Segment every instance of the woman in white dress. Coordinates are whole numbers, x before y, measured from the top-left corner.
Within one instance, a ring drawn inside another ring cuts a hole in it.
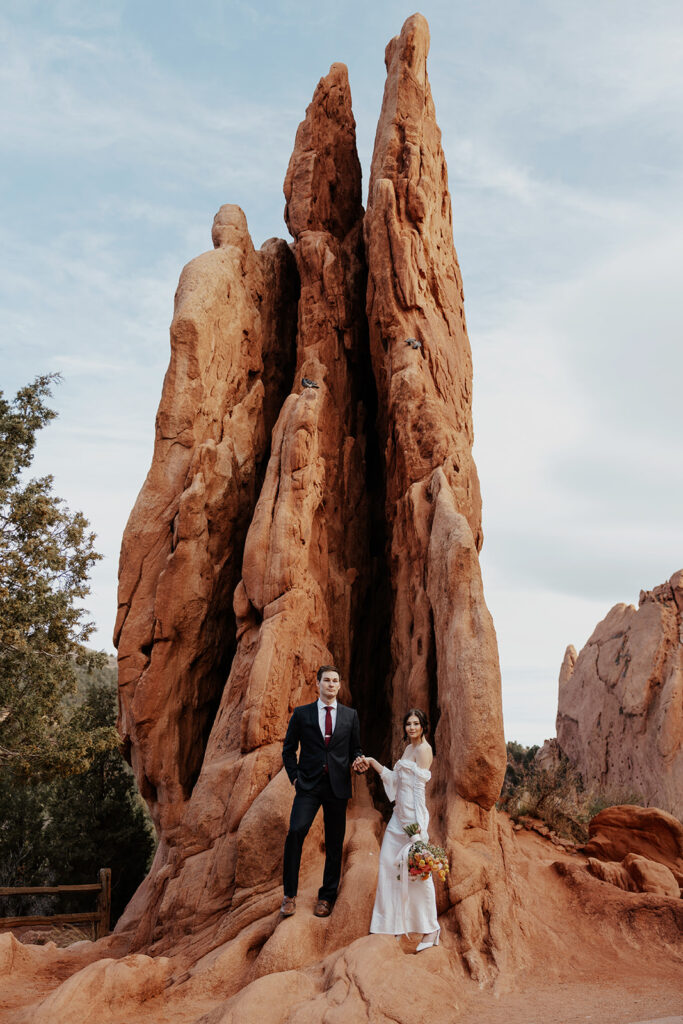
[[[386,828],[381,848],[377,889],[370,929],[371,933],[398,935],[416,933],[423,935],[416,952],[438,944],[440,929],[438,925],[434,884],[431,874],[427,880],[411,878],[408,873],[407,855],[410,847],[415,840],[429,841],[428,830],[429,817],[425,800],[425,785],[430,780],[433,751],[426,738],[428,727],[426,715],[420,709],[410,709],[403,719],[404,737],[410,742],[392,771],[370,757],[365,758],[370,766],[379,773],[389,800],[395,801],[393,814]],[[419,832],[412,836],[407,834],[403,826],[419,825]]]

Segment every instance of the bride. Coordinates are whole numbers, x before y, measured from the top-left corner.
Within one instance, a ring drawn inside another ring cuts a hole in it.
[[[377,889],[370,929],[371,933],[394,934],[422,933],[422,939],[416,948],[417,952],[438,944],[440,929],[438,925],[434,884],[431,874],[426,881],[410,878],[408,874],[407,852],[415,840],[429,841],[428,830],[429,815],[425,804],[425,787],[431,776],[430,768],[434,752],[427,741],[428,723],[423,711],[413,708],[408,711],[403,720],[404,738],[410,742],[391,771],[369,756],[366,761],[380,776],[389,800],[395,801],[394,811],[385,832],[381,848]],[[419,825],[419,832],[412,836],[407,834],[403,826]]]

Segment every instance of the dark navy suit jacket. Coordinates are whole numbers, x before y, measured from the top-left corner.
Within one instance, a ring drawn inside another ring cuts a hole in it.
[[[319,724],[317,701],[295,708],[289,723],[283,746],[283,762],[291,782],[297,784],[298,791],[307,791],[313,789],[325,771],[327,765],[332,792],[336,797],[348,799],[352,794],[350,768],[352,762],[362,754],[358,714],[355,710],[337,702],[337,709],[335,726],[329,746],[325,747],[324,739]],[[300,747],[298,761],[296,750]]]

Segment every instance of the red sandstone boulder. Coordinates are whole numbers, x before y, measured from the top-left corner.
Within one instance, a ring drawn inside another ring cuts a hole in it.
[[[619,862],[611,861],[604,862],[593,858],[588,858],[588,869],[595,877],[625,891],[632,892],[638,891],[635,881],[631,876],[625,865]]]
[[[676,898],[680,896],[680,887],[672,872],[667,866],[630,852],[624,859],[623,864],[636,884],[637,891]]]
[[[621,805],[607,808],[594,817],[589,824],[589,840],[583,849],[588,856],[606,861],[621,861],[629,855],[639,855],[649,860],[667,866],[679,884],[683,886],[683,825],[673,816],[655,808],[645,808],[633,805]]]
[[[91,964],[67,980],[38,1006],[32,1018],[33,1024],[73,1024],[74,1020],[81,1024],[98,1024],[108,1022],[116,1024],[131,1012],[138,1014],[142,1005],[162,993],[170,976],[171,966],[169,960],[133,954],[118,960],[103,959]]]
[[[589,869],[593,875],[622,889],[632,892],[650,893],[657,896],[678,898],[680,894],[680,887],[670,869],[664,865],[630,852],[621,863],[600,861],[594,858],[589,858]]]

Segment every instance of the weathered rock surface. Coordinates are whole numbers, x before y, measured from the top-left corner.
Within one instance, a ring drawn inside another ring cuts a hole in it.
[[[122,732],[161,833],[155,864],[119,926],[135,934],[133,945],[160,954],[183,943],[193,958],[260,923],[254,976],[313,963],[332,948],[325,933],[300,934],[298,919],[273,933],[280,896],[281,855],[291,794],[279,757],[291,708],[312,698],[315,670],[321,662],[336,662],[344,679],[343,697],[359,707],[366,748],[386,758],[397,752],[401,719],[408,706],[424,706],[437,726],[436,820],[457,864],[443,908],[456,907],[462,955],[480,977],[504,955],[503,888],[493,900],[494,877],[504,888],[501,843],[491,811],[505,770],[498,661],[494,627],[484,601],[478,561],[482,505],[472,456],[471,365],[443,154],[426,72],[429,32],[424,18],[415,15],[387,48],[387,82],[374,155],[367,217],[361,207],[361,178],[346,67],[336,63],[318,86],[297,136],[284,187],[296,274],[286,244],[274,241],[255,254],[240,210],[224,206],[214,224],[215,251],[192,262],[181,277],[171,334],[172,356],[160,408],[154,462],[123,539],[119,636]],[[368,930],[381,818],[367,799],[359,780],[354,829],[364,842],[348,847],[346,877],[360,880],[353,898],[366,909],[335,930],[334,949]],[[318,862],[319,827],[308,838],[307,864]],[[296,351],[292,367],[293,310],[297,308]]]
[[[510,920],[508,900],[496,884],[503,876],[500,839],[490,810],[499,794],[506,766],[497,644],[492,619],[485,604],[478,559],[482,541],[480,488],[471,452],[473,437],[471,406],[472,364],[464,314],[462,281],[453,242],[452,217],[446,166],[426,69],[430,33],[424,17],[415,14],[386,49],[387,79],[375,143],[364,228],[369,270],[367,309],[373,365],[379,393],[379,430],[385,454],[387,482],[386,515],[391,552],[392,624],[391,708],[397,747],[404,708],[416,706],[428,709],[436,729],[433,808],[456,870],[450,875],[449,900],[456,910],[462,950],[472,971],[481,977],[508,945],[504,934]]]
[[[627,855],[637,855],[665,866],[671,871],[679,885],[683,885],[683,825],[673,816],[654,808],[645,808],[633,805],[619,805],[607,808],[594,817],[589,824],[589,842],[582,848],[588,856],[606,861],[622,861]]]
[[[529,916],[517,938],[524,952],[523,983],[503,974],[488,992],[469,978],[449,927],[444,928],[442,945],[414,956],[415,941],[398,943],[390,936],[364,936],[327,949],[321,938],[336,931],[338,904],[330,920],[315,920],[307,909],[319,881],[307,887],[306,897],[295,917],[278,926],[291,960],[270,973],[257,973],[264,939],[274,925],[261,918],[187,968],[182,953],[169,959],[133,955],[114,962],[106,939],[95,945],[83,942],[69,949],[23,947],[10,937],[0,936],[0,1016],[4,1024],[34,1024],[38,1007],[59,1012],[50,1023],[97,1020],[144,1024],[161,1021],[165,1024],[260,1024],[265,1019],[283,1024],[316,1024],[320,1021],[372,1021],[381,1024],[414,1024],[415,1020],[475,1024],[483,1019],[499,1024],[526,1024],[530,1006],[547,1019],[565,1020],[568,999],[576,1021],[586,1019],[599,1004],[604,1019],[620,1021],[669,1016],[679,1011],[683,901],[651,892],[624,891],[591,875],[580,854],[566,854],[535,833],[521,830],[506,848],[506,869]],[[356,901],[357,878],[344,888],[343,929],[365,905]],[[104,960],[88,965],[98,947]],[[318,947],[318,959],[310,961],[310,946]],[[354,828],[351,843],[359,841]]]
[[[116,936],[110,936],[97,942],[79,942],[65,948],[58,948],[52,940],[42,945],[26,945],[10,932],[0,933],[0,1020],[5,1024],[32,1024],[39,1020],[37,1009],[49,999],[53,1006],[62,1005],[61,994],[71,976],[91,977],[90,967],[117,963],[127,952],[127,942]],[[57,1024],[57,1017],[42,1016],[42,1020],[50,1019],[50,1024]],[[69,1022],[81,1021],[72,1013]],[[93,990],[90,986],[89,998],[93,998]],[[133,994],[132,1002],[137,1006],[138,1002]],[[155,970],[164,972],[162,964]],[[102,996],[101,985],[96,995]],[[71,990],[78,986],[71,983]],[[84,987],[89,988],[87,980]]]
[[[673,874],[666,866],[630,852],[621,862],[605,862],[589,857],[589,869],[593,875],[626,891],[650,893],[666,897],[679,898],[680,888]]]
[[[480,490],[472,455],[471,353],[465,324],[461,276],[453,242],[451,206],[445,162],[426,70],[429,36],[426,20],[415,14],[386,49],[387,79],[373,156],[365,234],[369,271],[367,306],[372,356],[380,401],[378,416],[387,469],[386,515],[390,531],[394,604],[392,624],[393,659],[391,688],[394,711],[414,705],[435,708],[449,770],[459,795],[489,809],[498,797],[505,767],[497,646],[492,621],[483,600],[477,554],[482,542]],[[447,690],[467,709],[451,716]],[[393,738],[400,740],[398,721]]]
[[[545,771],[549,771],[559,766],[562,753],[556,738],[544,740],[543,745],[539,748],[534,757],[534,763],[541,769]]]
[[[139,954],[133,954],[117,960],[101,959],[87,966],[67,980],[38,1006],[32,1019],[35,1024],[89,1024],[120,1021],[122,1013],[139,1012],[141,1005],[157,996],[163,991],[171,973],[171,965],[168,959],[161,957],[153,958]]]
[[[373,508],[383,503],[383,476],[369,482],[365,459],[373,456],[375,398],[364,313],[366,275],[362,236],[361,182],[346,68],[338,63],[319,84],[299,131],[285,182],[286,217],[293,235],[297,285],[276,307],[291,312],[291,298],[298,295],[294,387],[279,408],[260,494],[237,478],[246,518],[241,549],[226,531],[216,549],[222,559],[240,554],[242,577],[235,581],[231,633],[236,639],[196,781],[179,804],[175,793],[157,786],[161,840],[154,867],[119,927],[136,929],[135,945],[159,952],[187,942],[194,955],[231,940],[260,920],[257,973],[285,969],[289,960],[317,960],[329,946],[324,931],[312,941],[290,941],[300,925],[290,922],[273,936],[281,894],[281,857],[293,792],[281,764],[281,744],[292,707],[312,699],[318,664],[336,662],[345,680],[344,698],[363,704],[359,696],[372,683],[373,664],[352,665],[359,630],[370,649],[379,645],[378,628],[386,616],[366,616],[371,584],[386,564],[382,540],[373,537]],[[186,675],[175,677],[166,661],[163,700],[174,708],[185,704],[194,684]],[[368,802],[365,808],[367,841],[376,854],[379,815]],[[344,944],[368,928],[362,916],[350,920],[351,931],[337,927],[334,942]],[[212,580],[218,572],[205,550],[194,550],[193,567]],[[230,503],[234,477],[213,479],[217,504]],[[319,868],[320,824],[308,837],[307,865]],[[245,318],[253,312],[247,305],[233,310],[236,335],[247,337]],[[231,368],[236,380],[244,379],[243,351],[227,353],[238,365]],[[346,878],[367,876],[347,852]],[[163,738],[150,732],[147,720],[144,732],[150,747]],[[214,614],[211,600],[197,609],[200,617]],[[372,871],[365,882],[368,902],[375,882]],[[197,531],[196,546],[206,548],[206,532]],[[161,766],[176,753],[155,753]],[[303,376],[317,383],[316,389],[300,386]],[[367,843],[360,845],[358,857],[367,862]],[[159,452],[160,474],[168,453]],[[173,813],[164,806],[170,795]]]
[[[666,583],[649,592],[641,592],[638,609],[631,605],[617,604],[597,627],[578,656],[572,647],[568,648],[560,674],[557,723],[557,742],[588,783],[640,798],[681,818],[683,809],[683,571],[679,571]]]
[[[255,253],[241,209],[224,205],[215,218],[212,236],[216,248],[192,261],[184,270],[178,286],[171,332],[171,357],[157,417],[153,463],[124,533],[119,573],[119,609],[115,633],[119,663],[120,728],[141,788],[162,835],[177,822],[201,768],[207,738],[235,648],[235,623],[231,612],[232,596],[241,572],[242,550],[261,482],[274,420],[291,383],[298,284],[294,262],[286,242],[273,240]]]

